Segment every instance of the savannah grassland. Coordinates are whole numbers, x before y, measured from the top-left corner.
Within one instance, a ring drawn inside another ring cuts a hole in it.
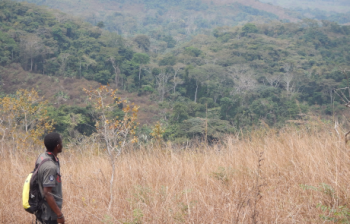
[[[108,158],[103,150],[92,143],[86,143],[75,146],[66,147],[64,153],[60,154],[64,195],[64,214],[68,223],[250,223],[323,223],[327,220],[331,223],[348,223],[349,213],[347,209],[350,195],[350,164],[349,151],[343,140],[334,129],[326,127],[316,128],[297,128],[286,128],[277,132],[273,130],[261,130],[244,137],[228,136],[221,145],[206,146],[201,144],[185,149],[179,149],[168,144],[161,147],[155,145],[126,152],[117,158],[117,169],[114,188],[115,199],[111,211],[108,212],[110,167]],[[24,149],[11,149],[5,146],[0,153],[0,223],[31,223],[32,219],[21,207],[21,192],[24,179],[33,168],[34,162],[39,151],[31,151]]]

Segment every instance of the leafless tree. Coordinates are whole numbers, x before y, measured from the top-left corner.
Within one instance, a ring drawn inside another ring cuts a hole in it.
[[[165,95],[170,89],[168,85],[169,79],[171,78],[172,74],[167,72],[167,70],[166,68],[162,68],[160,74],[157,76],[156,77],[157,89],[160,97],[160,101],[163,102],[164,100]]]
[[[174,84],[173,87],[173,93],[177,92],[176,91],[176,87],[178,84],[182,84],[183,82],[183,80],[182,79],[178,77],[178,75],[181,69],[182,70],[185,66],[185,65],[181,63],[180,64],[176,64],[173,68],[174,69],[173,84]]]
[[[231,95],[238,94],[242,95],[256,88],[257,84],[258,84],[256,80],[253,76],[253,71],[246,65],[237,65],[239,66],[230,67],[228,68],[229,76],[234,80],[235,86],[234,90],[230,93],[233,94]]]
[[[294,76],[293,70],[291,64],[284,64],[284,71],[286,72],[282,77],[283,82],[286,84],[286,90],[288,94],[290,93],[293,88],[293,86],[291,86]]]
[[[249,72],[245,74],[240,76],[236,76],[235,79],[235,93],[241,94],[241,95],[246,93],[256,88],[257,84],[257,82],[255,78],[253,77],[253,73]]]
[[[350,108],[350,86],[348,86],[346,87],[332,90],[334,91],[334,96],[337,95],[343,102],[346,107],[349,108]],[[349,82],[349,70],[343,69],[342,74],[343,72],[344,76],[348,79]],[[349,130],[346,134],[345,132],[345,144],[347,144],[349,140],[348,136],[350,135],[350,131]],[[335,129],[339,135],[338,131],[337,130],[338,123],[336,121],[335,125]],[[334,100],[335,98],[333,96],[332,101],[333,105],[334,104]]]
[[[21,54],[24,60],[26,66],[27,62],[27,60],[30,59],[30,71],[34,70],[33,69],[34,58],[39,55],[43,45],[42,44],[42,40],[37,35],[33,34],[30,34],[20,37],[20,42]]]
[[[67,64],[68,58],[71,55],[68,53],[61,53],[59,56],[60,62],[61,60],[61,64],[60,71],[61,75],[65,76],[65,72]]]
[[[266,80],[270,86],[276,87],[280,84],[281,78],[281,76],[280,75],[276,75],[266,74],[265,77]]]
[[[115,80],[116,88],[118,88],[119,82],[119,75],[121,72],[118,65],[116,64],[115,59],[114,57],[110,57],[110,59],[109,59],[111,62],[115,72]]]

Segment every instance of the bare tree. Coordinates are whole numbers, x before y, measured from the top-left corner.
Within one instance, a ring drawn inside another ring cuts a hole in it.
[[[106,86],[102,86],[95,90],[90,90],[84,89],[95,108],[98,116],[97,119],[96,128],[97,134],[101,137],[105,144],[110,161],[110,164],[112,168],[112,173],[110,181],[110,199],[108,209],[109,212],[112,207],[114,196],[113,192],[114,178],[116,167],[116,158],[119,157],[125,147],[129,144],[137,142],[137,138],[135,136],[135,132],[137,125],[137,117],[138,107],[121,100],[116,94],[117,90],[108,89]],[[118,119],[118,117],[111,117],[110,115],[114,108],[121,103],[127,104],[123,109],[124,115],[123,119]]]
[[[196,104],[197,100],[197,96],[199,84],[199,83],[197,79],[195,80],[196,84],[196,88],[195,92],[194,101]]]
[[[246,65],[241,65],[237,66],[228,68],[229,76],[234,80],[235,84],[235,89],[231,92],[232,96],[234,94],[238,94],[242,95],[256,88],[257,84],[256,80],[253,76],[253,71]]]
[[[265,77],[266,80],[270,86],[276,87],[280,84],[281,78],[281,76],[280,75],[266,74]]]
[[[111,56],[109,60],[110,60],[115,71],[115,83],[117,88],[118,88],[119,82],[119,75],[121,72],[118,65],[116,64],[115,59],[115,58]]]
[[[170,89],[168,85],[169,79],[171,78],[172,74],[168,72],[166,68],[162,68],[161,71],[157,77],[156,75],[156,79],[157,89],[160,97],[160,101],[163,102],[164,100],[165,95]]]
[[[176,87],[178,84],[182,84],[183,82],[183,80],[182,79],[178,77],[178,75],[181,69],[182,70],[185,66],[185,65],[181,63],[180,64],[176,64],[173,68],[174,68],[173,85],[174,83],[173,88],[173,93],[177,92],[176,91]]]
[[[68,58],[71,55],[68,53],[61,53],[59,56],[59,58],[61,62],[60,73],[61,75],[65,76],[65,72],[67,64]]]
[[[21,54],[24,60],[26,66],[27,64],[27,60],[30,59],[30,71],[34,70],[33,69],[34,58],[40,54],[40,51],[42,47],[42,40],[37,35],[33,34],[30,34],[20,37],[20,42]]]
[[[253,76],[253,72],[249,72],[245,74],[240,76],[236,76],[235,79],[235,84],[236,84],[234,92],[239,94],[242,95],[250,91],[255,89],[257,85],[257,81],[256,80]]]
[[[293,71],[292,66],[291,64],[284,64],[284,68],[283,66],[285,72],[286,72],[282,77],[283,82],[286,84],[286,90],[288,94],[290,93],[292,88],[294,87],[292,86],[291,85],[292,80],[293,82],[294,75]]]

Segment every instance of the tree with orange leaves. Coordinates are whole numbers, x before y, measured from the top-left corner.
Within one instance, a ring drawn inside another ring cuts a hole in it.
[[[113,185],[115,170],[115,160],[121,153],[127,144],[138,142],[135,133],[138,124],[137,121],[137,115],[139,107],[129,103],[125,100],[121,100],[117,95],[117,90],[108,89],[108,86],[101,86],[95,90],[90,90],[84,89],[93,105],[98,115],[96,125],[97,132],[105,143],[107,152],[109,156],[112,169],[112,174],[110,182],[110,199],[108,211],[110,211],[113,201]],[[112,113],[119,105],[123,105],[124,118],[112,117]]]
[[[0,99],[0,129],[3,142],[5,138],[11,138],[17,149],[24,146],[28,147],[28,143],[33,145],[41,143],[41,138],[44,134],[53,130],[54,121],[50,120],[47,114],[47,102],[42,99],[34,89],[30,90],[19,89],[14,96],[7,96]]]

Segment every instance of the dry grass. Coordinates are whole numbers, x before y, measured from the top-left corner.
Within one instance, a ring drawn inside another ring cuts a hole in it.
[[[335,133],[326,131],[319,132],[308,129],[290,129],[277,133],[270,131],[258,131],[248,138],[239,140],[235,136],[228,137],[225,144],[214,146],[206,151],[204,146],[175,152],[170,145],[161,149],[139,149],[123,155],[117,159],[117,175],[115,183],[115,199],[113,208],[108,215],[107,211],[109,196],[109,179],[111,171],[107,157],[93,146],[85,145],[75,149],[67,149],[61,156],[64,193],[64,213],[68,223],[224,223],[323,223],[320,215],[330,215],[326,210],[325,214],[316,206],[320,203],[326,206],[336,208],[349,202],[350,159],[348,150]],[[32,169],[37,153],[10,153],[5,151],[1,154],[0,187],[0,223],[31,223],[31,218],[21,207],[21,189],[25,177]],[[262,157],[260,169],[257,163]],[[323,184],[318,190],[310,186],[318,187]]]

